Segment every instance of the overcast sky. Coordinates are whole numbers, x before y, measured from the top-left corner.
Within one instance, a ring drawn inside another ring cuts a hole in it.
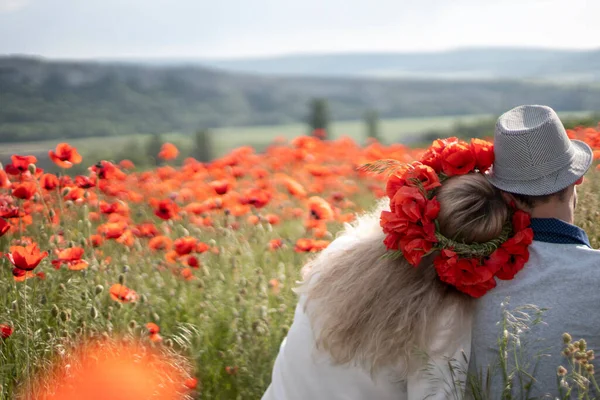
[[[137,58],[160,57],[211,58],[257,56],[297,53],[364,51],[426,51],[474,46],[538,46],[552,48],[600,48],[600,0],[244,0],[0,0],[0,54],[35,54],[49,57],[72,58]]]

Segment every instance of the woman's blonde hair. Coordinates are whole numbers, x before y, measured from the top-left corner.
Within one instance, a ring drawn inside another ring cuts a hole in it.
[[[442,328],[457,331],[470,315],[471,298],[439,280],[432,262],[435,254],[425,257],[416,269],[403,259],[392,260],[381,257],[387,252],[383,241],[385,236],[379,224],[379,213],[387,207],[385,201],[375,211],[361,217],[351,226],[347,226],[342,236],[353,244],[347,248],[326,250],[308,264],[305,278],[297,292],[306,293],[307,300],[305,306],[315,332],[317,348],[327,351],[335,363],[361,365],[372,372],[384,366],[413,365],[415,350],[431,351],[432,339],[440,331],[440,317],[452,310],[453,316]],[[436,192],[441,207],[438,219],[441,231],[444,236],[467,242],[484,242],[499,236],[508,215],[508,208],[498,191],[480,174],[470,174],[447,179]],[[451,339],[442,347],[454,345]]]

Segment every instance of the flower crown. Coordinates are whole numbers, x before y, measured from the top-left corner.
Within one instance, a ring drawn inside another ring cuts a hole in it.
[[[445,237],[440,231],[437,219],[441,207],[435,196],[435,190],[449,177],[474,173],[485,173],[492,165],[494,160],[493,143],[478,139],[472,139],[470,144],[453,138],[435,140],[431,147],[427,149],[419,161],[407,164],[394,160],[382,160],[362,166],[363,170],[380,173],[388,172],[386,192],[390,200],[390,211],[382,211],[380,223],[386,236],[384,242],[389,252],[386,256],[395,259],[403,257],[413,266],[418,266],[424,256],[439,251],[433,263],[440,279],[472,297],[479,298],[496,286],[496,278],[509,281],[523,268],[529,257],[528,247],[533,240],[529,214],[511,207],[511,213],[499,237],[485,243],[468,244]]]

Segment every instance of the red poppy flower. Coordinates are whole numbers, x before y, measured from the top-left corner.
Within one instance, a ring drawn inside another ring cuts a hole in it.
[[[399,247],[402,252],[405,259],[412,265],[416,267],[420,264],[422,257],[430,252],[432,248],[432,243],[424,238],[424,233],[423,236],[405,236],[399,239]]]
[[[172,160],[177,158],[179,154],[179,151],[176,146],[170,143],[164,143],[162,146],[160,151],[158,155],[159,158],[165,160]]]
[[[148,245],[150,249],[155,250],[167,250],[167,251],[171,249],[173,243],[171,239],[165,236],[159,235],[160,236],[156,236],[149,241]]]
[[[2,339],[6,339],[8,338],[12,335],[13,331],[13,327],[7,324],[0,324],[0,338]]]
[[[157,203],[155,210],[155,215],[164,220],[168,220],[172,219],[177,216],[179,209],[176,203],[171,200],[162,200]]]
[[[317,196],[313,196],[308,199],[308,206],[310,213],[310,218],[326,221],[333,220],[334,216],[333,210],[330,204],[326,200],[322,198]]]
[[[19,199],[29,200],[33,197],[37,190],[36,184],[33,182],[21,182],[23,183],[14,184],[12,190],[12,195]]]
[[[186,380],[185,379],[184,386],[187,388],[191,390],[195,389],[197,387],[198,383],[198,379],[196,378],[190,378]]]
[[[247,190],[244,194],[240,199],[240,204],[247,204],[252,205],[257,208],[261,208],[267,205],[270,201],[272,197],[271,193],[267,191],[256,188],[252,188],[254,189]]]
[[[190,253],[195,250],[197,242],[195,238],[187,236],[189,237],[185,237],[179,238],[174,241],[174,247],[177,254],[181,256],[186,255]]]
[[[389,198],[392,199],[397,191],[404,186],[418,187],[421,186],[424,191],[428,191],[440,186],[441,184],[436,172],[432,167],[422,164],[419,162],[415,162],[405,168],[401,171],[396,173],[389,178],[386,185],[386,192]]]
[[[442,171],[442,153],[446,146],[452,143],[458,142],[458,139],[455,137],[451,137],[451,138],[435,140],[426,152],[422,156],[420,161],[424,164],[429,166],[435,170],[437,174]]]
[[[481,172],[487,171],[492,165],[494,161],[494,157],[493,144],[487,141],[475,138],[471,138],[471,150],[474,156],[476,161],[476,165],[477,169]]]
[[[5,171],[9,174],[14,175],[18,175],[27,172],[30,164],[34,164],[37,163],[37,158],[34,156],[28,156],[12,155],[11,158],[12,163],[7,165],[6,166]]]
[[[48,191],[49,191],[53,190],[59,186],[59,180],[57,176],[53,174],[52,174],[47,173],[42,175],[40,179],[40,183],[41,187]]]
[[[203,242],[198,242],[195,250],[196,252],[201,254],[209,250],[210,248],[211,247],[207,244]]]
[[[272,251],[273,251],[282,247],[283,245],[283,240],[281,239],[273,239],[269,241],[268,248]]]
[[[87,268],[89,264],[88,262],[82,259],[85,252],[84,248],[78,247],[73,247],[58,251],[57,259],[52,261],[52,264],[58,269],[65,262],[70,270],[82,270]]]
[[[447,145],[442,152],[442,169],[445,174],[449,176],[462,175],[469,173],[475,168],[476,160],[468,144],[461,142],[455,142]]]
[[[324,249],[328,246],[330,242],[326,240],[317,240],[305,238],[302,238],[297,240],[295,247],[295,252],[316,252],[320,251]]]
[[[478,259],[471,259],[459,258],[452,250],[442,250],[433,262],[439,277],[442,281],[454,286],[459,290],[473,297],[480,297],[496,285],[494,277],[494,268],[486,265],[479,265]]]
[[[220,180],[218,181],[213,181],[209,184],[215,191],[218,195],[222,195],[226,194],[229,190],[231,186],[230,182],[225,180]]]
[[[11,226],[11,225],[4,220],[5,219],[0,218],[0,237],[7,233],[10,230]]]
[[[37,275],[30,271],[26,271],[15,267],[12,271],[14,281],[17,282],[23,282],[28,279],[30,279],[36,277],[36,276]]]
[[[95,186],[95,179],[85,176],[76,176],[75,180],[75,184],[80,188],[83,189],[87,189]]]
[[[109,291],[110,296],[113,300],[118,301],[122,303],[128,303],[137,301],[138,297],[137,293],[133,290],[123,285],[119,284],[113,284]]]
[[[11,184],[10,180],[9,180],[6,172],[2,169],[0,169],[0,188],[8,188],[12,185]]]
[[[530,226],[530,216],[528,213],[521,210],[516,210],[512,216],[513,230],[516,232],[522,231]]]
[[[13,265],[21,270],[30,271],[36,268],[43,259],[48,256],[48,251],[41,252],[37,244],[36,243],[25,246],[10,246],[10,252],[6,255]]]
[[[56,151],[49,151],[49,156],[52,161],[57,165],[62,168],[70,168],[74,165],[81,163],[82,159],[81,155],[78,153],[76,148],[72,147],[66,143],[61,143],[56,146]]]
[[[200,263],[197,257],[193,256],[189,256],[187,259],[187,265],[193,268],[199,268],[200,264]]]
[[[126,170],[131,170],[135,168],[135,164],[131,161],[127,159],[120,161],[119,164],[120,167]]]

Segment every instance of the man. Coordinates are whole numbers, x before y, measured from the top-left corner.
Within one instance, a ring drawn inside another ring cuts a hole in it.
[[[534,240],[529,249],[529,260],[512,281],[498,281],[498,286],[476,302],[473,326],[470,374],[479,373],[485,383],[488,370],[495,375],[490,384],[479,383],[492,399],[500,398],[505,389],[501,372],[504,368],[509,374],[517,370],[512,345],[508,345],[508,366],[502,367],[499,362],[499,338],[508,337],[511,343],[517,343],[512,331],[519,333],[518,363],[523,372],[515,374],[511,388],[514,398],[539,398],[549,393],[557,395],[560,378],[556,371],[560,365],[569,366],[561,353],[563,349],[562,333],[568,332],[576,339],[585,338],[590,348],[600,349],[600,251],[591,249],[586,232],[573,224],[577,198],[576,186],[583,182],[583,176],[593,163],[592,150],[583,142],[568,139],[565,129],[554,111],[547,106],[520,106],[505,113],[497,121],[495,132],[495,162],[488,176],[489,181],[503,192],[504,198],[532,214],[531,227],[534,232]],[[504,327],[496,322],[503,320],[503,305],[508,297],[509,310],[528,304],[547,309],[542,316],[542,323],[536,324],[530,329]],[[524,395],[529,386],[529,396]],[[533,374],[533,381],[527,374]]]

